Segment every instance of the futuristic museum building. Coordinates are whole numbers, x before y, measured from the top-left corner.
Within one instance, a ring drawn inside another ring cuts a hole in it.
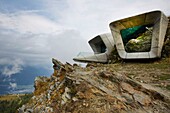
[[[111,32],[106,34],[99,35],[90,40],[89,43],[91,47],[95,54],[91,55],[79,56],[73,59],[74,61],[87,62],[99,62],[104,63],[108,62],[108,58],[115,46],[119,55],[122,59],[147,59],[160,58],[165,36],[166,34],[167,29],[169,20],[168,19],[161,11],[151,11],[153,12],[149,12],[135,16],[115,21],[110,23],[109,25]]]
[[[95,37],[88,42],[92,49],[94,53],[95,54],[88,55],[85,53],[86,54],[80,53],[79,54],[76,58],[72,59],[75,61],[86,62],[99,62],[104,63],[108,61],[108,57],[110,53],[111,55],[112,49],[113,49],[115,44],[114,41],[113,37],[112,37],[111,33],[104,33],[106,34],[102,34]]]

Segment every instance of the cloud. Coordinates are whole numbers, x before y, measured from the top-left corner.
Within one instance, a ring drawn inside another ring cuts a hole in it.
[[[10,58],[14,56],[23,60],[26,62],[25,65],[41,65],[51,64],[51,59],[52,57],[56,57],[60,59],[64,62],[68,61],[69,62],[73,62],[72,58],[83,48],[85,48],[81,50],[88,50],[87,43],[86,44],[87,41],[82,38],[79,31],[75,30],[74,28],[62,26],[57,22],[46,17],[42,15],[38,14],[38,10],[36,11],[21,11],[17,13],[7,14],[0,13],[0,37],[1,35],[0,42],[1,46],[0,50],[1,54],[0,53],[0,58]],[[6,67],[4,72],[9,71],[9,67]]]
[[[170,7],[170,1],[168,0],[163,0],[165,1],[159,0],[149,0],[151,1],[145,0],[138,1],[136,0],[126,0],[128,1],[122,0],[92,0],[94,1],[88,0],[66,0],[65,3],[67,7],[63,9],[60,13],[60,18],[58,18],[58,22],[63,24],[60,25],[72,27],[73,28],[80,32],[84,39],[89,39],[96,35],[101,33],[110,32],[109,25],[110,22],[123,18],[127,17],[154,10],[158,10],[159,9],[166,13],[164,14],[170,15],[170,11],[169,13]],[[52,4],[48,4],[47,8],[51,9],[51,12],[55,12],[58,11],[58,7],[55,7],[59,4],[52,2]],[[51,0],[54,1],[56,0]]]
[[[77,55],[79,51],[88,51],[88,47],[87,42],[85,39],[83,39],[79,32],[78,32],[74,30],[66,30],[59,34],[52,33],[54,34],[34,34],[26,35],[16,34],[12,32],[10,32],[7,34],[3,34],[3,36],[1,32],[0,46],[1,44],[0,53],[0,62],[5,63],[10,62],[12,61],[7,59],[12,59],[19,58],[25,63],[22,65],[29,65],[29,66],[33,65],[42,66],[51,65],[51,59],[52,57],[57,58],[63,62],[67,61],[73,63],[73,62],[72,58],[76,56]]]
[[[1,58],[0,62],[1,66],[2,64],[5,65],[5,66],[6,67],[2,68],[1,72],[2,70],[2,74],[8,77],[9,77],[10,80],[11,75],[18,73],[22,70],[23,61],[19,60],[21,59],[16,59],[12,60],[10,59],[11,60],[7,59],[9,60],[5,59],[2,60]]]
[[[56,24],[56,23],[41,15],[37,15],[36,13],[31,11],[29,12],[30,11],[26,11],[21,13],[22,12],[11,14],[6,14],[0,13],[0,28],[3,28],[15,31],[19,33],[27,33],[40,34],[40,33],[44,34],[49,33],[53,33],[53,32],[57,33],[61,32],[63,28],[62,27],[62,26]]]
[[[0,58],[1,73],[0,75],[4,75],[5,76],[3,80],[3,82],[7,82],[9,83],[9,87],[8,88],[13,90],[17,88],[17,83],[16,83],[14,78],[13,80],[11,76],[15,74],[20,73],[23,69],[24,62],[20,59],[16,58],[15,59],[13,58]]]
[[[10,88],[14,89],[13,90],[17,88],[17,83],[13,83],[11,82],[9,83],[10,87]]]
[[[9,92],[12,93],[16,94],[23,93],[21,94],[25,93],[29,93],[34,91],[34,89],[33,85],[17,85],[17,88],[14,88],[16,89]]]
[[[26,10],[17,10],[13,13],[0,13],[0,54],[0,59],[4,60],[0,62],[5,62],[5,57],[9,59],[13,58],[18,58],[25,62],[23,65],[35,65],[40,66],[44,65],[51,64],[51,58],[53,57],[58,59],[64,62],[68,61],[73,63],[72,58],[76,56],[80,51],[91,51],[87,41],[97,35],[103,33],[110,32],[109,25],[110,22],[119,19],[156,9],[162,9],[168,16],[170,8],[168,4],[170,4],[170,0],[149,0],[151,1],[145,0],[141,1],[131,0],[127,1],[121,0],[84,0],[65,0],[61,1],[51,0],[44,0],[39,4],[38,2],[39,9],[37,8]],[[7,70],[6,75],[9,70],[16,70],[11,68],[7,67],[3,70]],[[10,75],[10,73],[7,74]]]

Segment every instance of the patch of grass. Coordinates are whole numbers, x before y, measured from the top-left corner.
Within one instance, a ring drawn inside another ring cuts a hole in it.
[[[162,80],[166,80],[170,79],[170,74],[163,74],[162,77],[161,75],[159,79]]]
[[[0,101],[4,101],[4,100],[8,101],[17,99],[18,97],[15,95],[2,95],[4,96],[0,96]]]
[[[0,101],[0,112],[3,113],[15,113],[18,108],[22,106],[22,105],[27,103],[31,98],[33,95],[34,94],[23,94],[21,95],[5,95],[0,97],[1,98]]]
[[[9,101],[17,99],[20,97],[26,95],[24,94],[18,94],[20,95],[14,94],[7,94],[9,95],[4,95],[0,96],[0,101],[7,100],[5,101]]]
[[[155,85],[156,87],[160,87],[161,89],[168,90],[170,91],[170,85],[165,86],[159,85]]]
[[[170,85],[167,85],[166,88],[168,90],[170,90]]]
[[[133,73],[128,73],[127,76],[131,79],[133,79],[135,76],[135,74]]]
[[[162,69],[166,69],[170,67],[170,64],[155,64],[155,66],[154,64],[155,68]]]

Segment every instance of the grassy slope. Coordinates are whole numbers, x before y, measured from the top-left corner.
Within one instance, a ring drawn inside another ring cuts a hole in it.
[[[166,58],[159,61],[151,62],[147,62],[143,63],[139,62],[127,62],[111,64],[105,64],[104,66],[108,67],[108,66],[114,70],[115,70],[120,73],[124,74],[129,77],[140,82],[152,85],[153,86],[160,87],[165,90],[169,92],[170,92],[170,58]],[[0,112],[7,113],[12,113],[14,112],[20,107],[24,104],[27,103],[32,96],[32,94],[20,94],[19,96],[17,95],[10,95],[0,96]]]
[[[9,95],[6,95],[0,96],[0,113],[15,113],[17,109],[23,105],[24,104],[28,102],[32,96],[32,94],[23,94],[15,95],[17,94],[13,94]]]
[[[158,86],[166,90],[169,90],[170,92],[170,58],[166,58],[159,61],[151,62],[140,63],[134,62],[128,62],[120,64],[111,64],[112,68],[113,68],[119,72],[125,74],[131,78],[140,82],[146,83],[154,86]]]

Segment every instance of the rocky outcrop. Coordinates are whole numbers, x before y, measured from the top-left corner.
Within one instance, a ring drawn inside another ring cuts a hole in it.
[[[111,65],[97,64],[89,65],[85,68],[80,67],[76,65],[73,66],[68,63],[64,64],[54,59],[53,58],[54,68],[54,72],[49,78],[45,77],[37,77],[35,80],[35,88],[34,95],[30,101],[30,102],[24,105],[18,109],[19,113],[29,112],[30,113],[80,113],[78,112],[85,113],[123,113],[127,112],[132,113],[150,113],[154,112],[157,113],[161,113],[170,112],[170,98],[163,93],[150,86],[149,87],[132,79],[128,77],[124,74],[119,73],[109,66]]]

